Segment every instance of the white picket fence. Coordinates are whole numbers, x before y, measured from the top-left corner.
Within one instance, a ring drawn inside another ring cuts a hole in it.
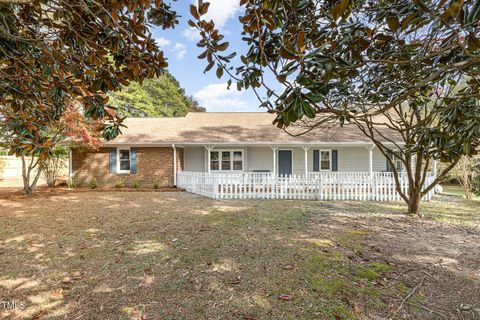
[[[177,176],[177,186],[190,192],[216,199],[294,199],[317,200],[343,200],[366,201],[398,201],[402,200],[396,189],[393,173],[376,172],[371,175],[367,172],[358,172],[350,173],[344,172],[310,173],[306,176],[301,175],[275,176],[270,173],[217,173],[189,172],[179,172]],[[406,192],[408,188],[408,179],[403,174],[400,178],[402,191]],[[434,179],[433,175],[429,174],[424,185],[429,185]],[[433,188],[428,194],[424,196],[424,200],[429,201],[434,193]]]

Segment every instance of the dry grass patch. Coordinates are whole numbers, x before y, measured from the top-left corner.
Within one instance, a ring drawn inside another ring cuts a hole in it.
[[[478,279],[474,278],[475,263],[479,261],[470,250],[479,249],[478,243],[466,242],[460,248],[445,240],[442,244],[444,251],[438,251],[438,238],[455,235],[457,240],[470,241],[479,234],[475,231],[462,236],[463,230],[439,224],[433,210],[444,205],[440,202],[433,202],[425,207],[431,221],[405,218],[396,204],[346,203],[295,201],[216,201],[184,193],[155,193],[84,192],[53,194],[46,197],[0,199],[1,230],[0,245],[0,296],[5,300],[13,300],[25,303],[25,309],[0,310],[4,318],[157,319],[371,319],[395,315],[401,300],[417,284],[418,275],[408,269],[431,271],[438,256],[454,259],[463,270],[448,269],[448,273],[438,274],[439,282],[448,278],[451,286],[469,280],[464,294],[449,299],[455,302],[478,288]],[[422,308],[407,306],[399,312],[420,319],[436,316]],[[433,308],[429,303],[430,292],[423,288],[410,300],[425,307]],[[432,238],[413,246],[415,237],[425,234],[427,227]],[[432,297],[445,289],[429,279]],[[479,216],[471,213],[461,226],[467,226]],[[462,303],[469,303],[471,313],[477,307],[467,299]],[[400,242],[410,238],[412,242],[403,246]],[[467,209],[473,204],[459,200]],[[420,259],[421,254],[434,263]],[[450,250],[462,250],[463,256]]]

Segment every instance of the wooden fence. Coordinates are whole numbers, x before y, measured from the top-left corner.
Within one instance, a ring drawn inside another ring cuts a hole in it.
[[[0,179],[10,180],[11,179],[22,179],[22,161],[20,157],[10,156],[0,156]],[[64,176],[68,175],[68,159],[64,159],[66,160],[62,160],[64,164],[62,165],[61,175]],[[31,157],[26,157],[27,165],[31,161]],[[36,172],[36,170],[33,171]]]
[[[276,177],[269,173],[216,173],[182,172],[177,174],[177,185],[187,191],[216,199],[286,199],[331,200],[378,201],[398,201],[402,200],[396,189],[393,173],[378,172],[371,174],[364,172],[347,173],[343,172],[311,173],[306,176],[300,175],[293,175]],[[408,188],[408,179],[403,174],[400,179],[402,189],[405,193]],[[429,174],[424,185],[429,185],[434,179],[433,175]],[[431,190],[423,199],[429,201],[435,192]]]

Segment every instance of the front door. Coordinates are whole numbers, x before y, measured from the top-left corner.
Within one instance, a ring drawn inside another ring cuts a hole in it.
[[[278,174],[281,175],[291,175],[292,173],[292,150],[279,150],[278,153]]]

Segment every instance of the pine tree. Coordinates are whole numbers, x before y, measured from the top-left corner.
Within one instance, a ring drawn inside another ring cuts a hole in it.
[[[179,117],[184,116],[189,112],[200,112],[205,111],[192,96],[187,96],[183,88],[181,88],[180,83],[171,74],[167,73],[159,77],[145,80],[142,84],[133,81],[129,86],[124,86],[121,91],[110,93],[109,105],[117,108],[120,115],[132,117]]]

